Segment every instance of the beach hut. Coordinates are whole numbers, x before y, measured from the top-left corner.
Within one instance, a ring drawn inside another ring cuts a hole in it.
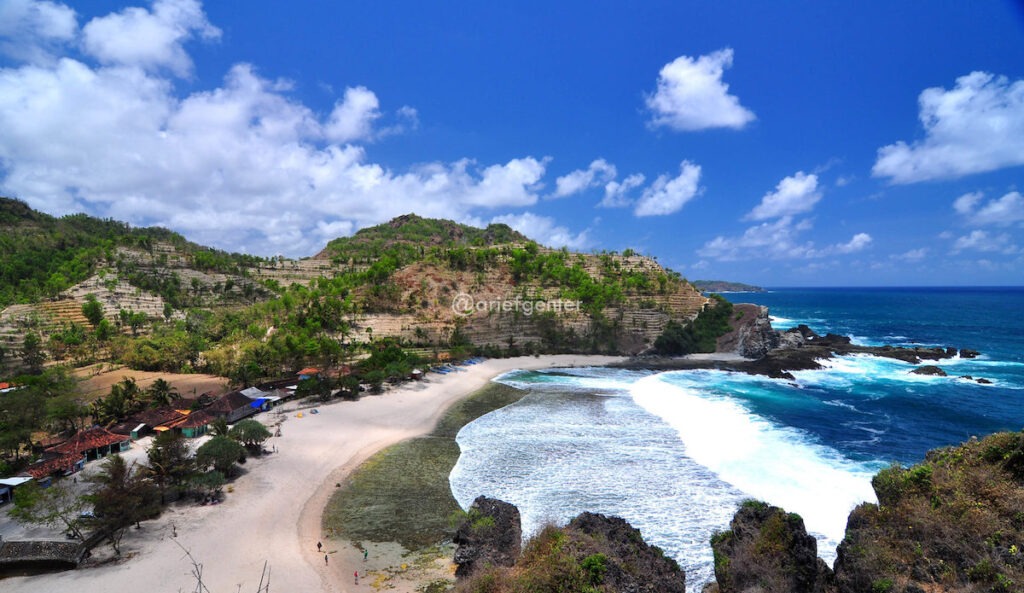
[[[14,491],[16,488],[24,484],[33,480],[33,478],[25,476],[20,477],[4,478],[0,478],[0,505],[13,501]]]
[[[223,418],[230,424],[255,413],[259,410],[252,407],[253,400],[247,397],[237,390],[224,395],[212,404],[206,411],[216,418]]]

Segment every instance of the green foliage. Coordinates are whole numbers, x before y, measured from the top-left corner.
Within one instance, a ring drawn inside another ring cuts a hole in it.
[[[217,435],[199,447],[196,453],[195,460],[198,467],[203,470],[211,468],[226,476],[232,475],[235,464],[245,459],[245,448],[236,441],[226,436]]]
[[[654,347],[659,354],[670,356],[678,356],[695,353],[716,351],[716,339],[730,331],[729,320],[732,316],[733,309],[732,304],[718,295],[712,295],[710,304],[702,310],[694,320],[685,326],[675,321],[670,321],[655,342]]]
[[[157,434],[147,452],[148,460],[146,475],[152,478],[159,488],[162,501],[168,488],[179,488],[189,481],[195,474],[195,464],[191,454],[190,448],[184,437],[171,431],[166,431]]]
[[[871,593],[888,593],[893,590],[895,584],[892,578],[883,578],[873,581],[871,588]]]
[[[123,265],[123,276],[137,287],[150,289],[142,284],[155,282],[157,277],[141,273],[128,262],[117,262],[114,253],[118,246],[149,249],[157,242],[168,243],[191,257],[193,266],[223,273],[239,273],[262,259],[251,256],[219,252],[190,243],[176,233],[160,228],[134,228],[125,223],[78,214],[57,218],[32,210],[23,201],[0,197],[0,309],[14,303],[27,303],[54,296],[94,274],[100,263],[112,261]]]
[[[252,419],[246,419],[238,422],[231,428],[228,434],[230,437],[238,441],[247,447],[252,448],[257,448],[267,439],[271,437],[271,432],[263,424],[256,420]]]
[[[91,294],[86,295],[86,301],[82,306],[82,313],[95,328],[104,317],[104,313],[102,305],[99,303],[95,295],[90,293]]]
[[[608,557],[602,553],[596,553],[588,556],[582,561],[581,565],[584,571],[588,574],[591,585],[596,586],[601,584],[608,569]]]

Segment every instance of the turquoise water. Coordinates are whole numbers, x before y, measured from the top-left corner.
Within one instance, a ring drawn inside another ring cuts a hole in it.
[[[450,478],[454,497],[465,507],[481,493],[519,505],[527,533],[549,521],[561,523],[586,510],[623,516],[683,565],[692,591],[712,577],[709,535],[727,525],[739,501],[757,497],[800,514],[819,541],[819,554],[831,562],[851,507],[874,499],[869,477],[891,462],[915,463],[929,450],[1000,430],[1021,430],[1024,420],[1024,289],[780,289],[769,293],[726,295],[731,301],[767,304],[780,329],[804,322],[817,331],[845,334],[862,344],[937,345],[979,350],[981,358],[940,361],[950,378],[910,375],[911,364],[868,356],[845,356],[827,362],[823,370],[796,372],[793,382],[717,371],[640,372],[601,368],[509,373],[496,380],[531,391],[522,401],[468,424],[457,437],[463,453]],[[960,375],[989,378],[993,385],[980,385]]]

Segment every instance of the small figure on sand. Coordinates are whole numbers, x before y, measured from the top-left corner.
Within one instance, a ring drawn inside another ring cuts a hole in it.
[[[359,583],[359,576],[358,571],[355,571],[354,574],[355,581],[355,585],[358,585]]]
[[[329,564],[328,563],[328,558],[329,558],[328,554],[325,554],[324,557],[325,561],[325,565]]]
[[[318,552],[322,551],[322,542],[318,541],[317,544],[317,546]]]
[[[368,549],[366,548],[364,548],[363,558],[364,562],[367,561],[368,555]]]

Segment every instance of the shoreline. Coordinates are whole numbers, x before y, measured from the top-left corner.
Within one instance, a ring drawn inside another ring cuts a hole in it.
[[[335,485],[374,454],[391,445],[429,433],[452,404],[476,392],[496,376],[512,370],[580,366],[601,366],[620,361],[624,357],[569,355],[490,359],[444,376],[431,375],[423,382],[408,383],[377,396],[366,396],[355,402],[338,401],[320,407],[317,415],[297,413],[314,405],[293,402],[259,417],[265,424],[281,423],[282,435],[268,440],[279,452],[248,460],[243,474],[225,487],[230,490],[224,503],[213,506],[171,506],[156,520],[144,522],[141,530],[131,530],[122,543],[123,561],[62,572],[4,579],[5,591],[31,593],[41,590],[73,590],[77,593],[105,593],[111,590],[130,590],[149,583],[173,590],[195,588],[192,566],[181,547],[187,549],[203,567],[203,584],[212,591],[256,591],[265,560],[274,589],[330,592],[363,591],[372,583],[353,584],[353,571],[364,571],[368,564],[350,550],[328,549],[327,563],[315,547],[318,540],[340,549],[323,536],[321,518]]]

